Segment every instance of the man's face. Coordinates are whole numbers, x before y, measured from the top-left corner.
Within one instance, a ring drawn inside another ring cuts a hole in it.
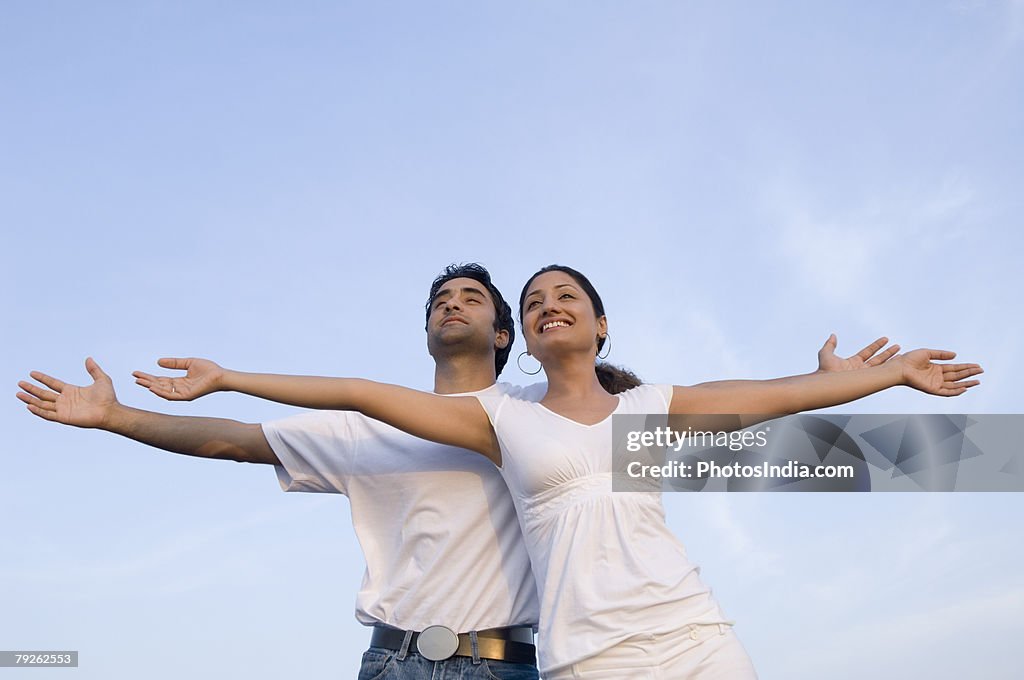
[[[454,278],[444,283],[431,301],[430,313],[427,325],[428,350],[435,358],[452,353],[471,352],[491,353],[492,349],[504,347],[508,340],[507,332],[494,330],[496,312],[493,300],[483,283],[470,278]]]

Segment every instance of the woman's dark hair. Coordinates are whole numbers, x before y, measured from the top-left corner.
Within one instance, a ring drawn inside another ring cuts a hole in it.
[[[519,320],[522,325],[525,298],[531,284],[539,275],[549,272],[556,271],[564,273],[573,278],[590,299],[596,317],[600,317],[605,315],[603,303],[598,293],[587,277],[580,272],[568,266],[554,264],[541,268],[527,281],[522,290],[519,300]],[[611,394],[617,394],[642,384],[640,378],[627,369],[613,365],[606,362],[600,361],[595,364],[595,372],[603,388]],[[597,342],[597,349],[599,354],[607,339],[598,337]]]
[[[495,309],[494,331],[505,330],[508,334],[509,340],[506,346],[495,351],[495,377],[499,376],[507,362],[515,337],[514,324],[510,307],[492,281],[488,269],[477,263],[449,264],[441,274],[437,276],[431,284],[426,305],[426,324],[425,329],[429,327],[429,320],[433,301],[438,292],[445,283],[456,278],[468,278],[478,281],[486,287],[492,299]]]
[[[605,362],[600,361],[595,364],[595,371],[602,387],[610,394],[619,394],[642,384],[642,380],[638,376],[628,369]]]

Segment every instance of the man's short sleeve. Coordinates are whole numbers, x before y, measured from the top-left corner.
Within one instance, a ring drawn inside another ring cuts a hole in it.
[[[282,464],[274,467],[282,490],[293,491],[346,494],[347,481],[350,476],[359,438],[359,416],[351,412],[329,411],[318,411],[263,423],[261,427],[268,442]]]

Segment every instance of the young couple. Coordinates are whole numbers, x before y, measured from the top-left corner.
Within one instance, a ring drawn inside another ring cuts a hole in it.
[[[921,349],[901,355],[882,338],[848,359],[836,358],[834,335],[821,350],[816,373],[764,381],[723,381],[692,386],[642,385],[629,373],[595,362],[609,335],[601,297],[583,275],[567,267],[547,266],[529,279],[520,296],[520,321],[529,352],[543,365],[548,383],[522,388],[494,382],[507,360],[514,336],[511,311],[481,266],[451,266],[432,284],[426,310],[428,349],[436,363],[434,394],[357,379],[280,376],[231,372],[203,359],[161,359],[161,367],[186,370],[185,377],[168,378],[135,372],[137,382],[167,400],[190,400],[217,390],[232,390],[321,411],[255,426],[221,419],[169,416],[119,405],[110,379],[91,358],[85,364],[95,383],[81,388],[34,371],[18,396],[36,416],[66,424],[105,429],[163,449],[195,456],[274,464],[283,489],[343,493],[350,497],[354,526],[368,565],[357,601],[357,619],[374,628],[359,678],[537,678],[531,629],[539,625],[539,667],[545,678],[755,678],[755,672],[732,627],[666,524],[659,494],[611,492],[612,413],[792,413],[844,403],[889,387],[907,385],[931,394],[955,397],[978,383],[979,365],[932,363],[953,358],[953,352]]]

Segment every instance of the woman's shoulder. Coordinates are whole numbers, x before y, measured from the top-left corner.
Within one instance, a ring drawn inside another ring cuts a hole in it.
[[[673,388],[672,384],[649,384],[645,383],[632,388],[618,395],[621,401],[622,411],[634,413],[648,413],[652,414],[663,413],[668,413],[672,398]]]
[[[539,402],[545,395],[547,391],[547,382],[539,382],[524,386],[501,382],[497,382],[490,389],[496,393],[506,395],[511,398],[531,402]]]
[[[546,390],[546,384],[532,385],[525,388],[505,383],[498,383],[473,394],[485,410],[493,426],[496,428],[501,417],[532,410],[537,407],[537,403]]]

